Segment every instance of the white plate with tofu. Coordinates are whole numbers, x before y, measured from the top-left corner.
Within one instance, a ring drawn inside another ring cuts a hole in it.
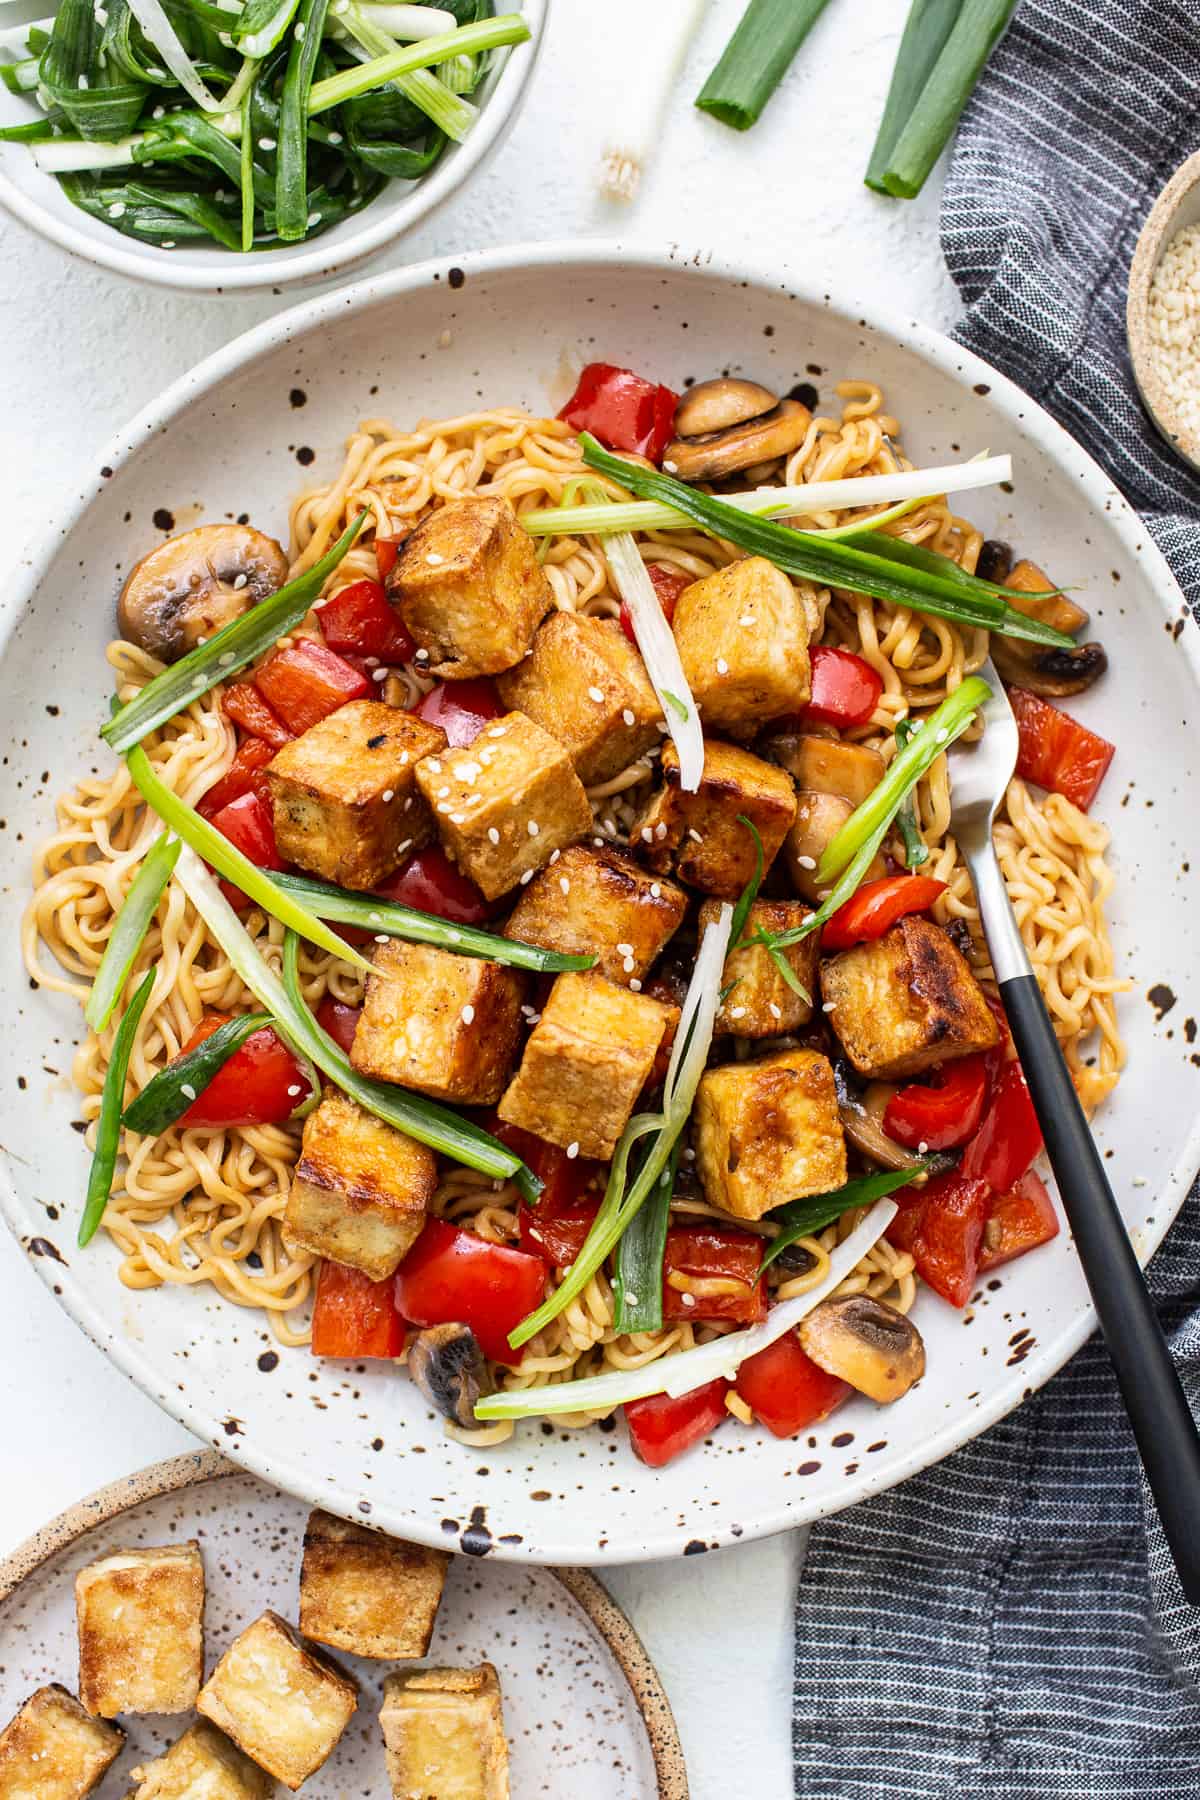
[[[602,1587],[587,1573],[492,1565],[393,1540],[307,1509],[209,1452],[154,1466],[79,1503],[0,1565],[0,1797],[11,1800],[259,1800],[300,1787],[315,1800],[342,1800],[347,1793],[502,1800],[509,1794],[563,1799],[610,1791],[616,1768],[623,1800],[687,1800],[687,1779],[668,1703],[637,1636]]]
[[[1086,595],[1113,669],[1073,710],[1119,746],[1095,815],[1113,828],[1110,929],[1133,992],[1120,1006],[1130,1063],[1095,1126],[1138,1248],[1147,1256],[1162,1238],[1200,1159],[1195,1100],[1200,945],[1187,926],[1192,874],[1185,799],[1195,780],[1196,647],[1177,588],[1134,516],[1084,453],[1010,383],[916,321],[872,316],[796,290],[774,270],[724,266],[716,258],[598,246],[512,250],[441,265],[387,275],[299,308],[231,345],[171,389],[104,453],[97,478],[31,562],[26,589],[8,594],[6,830],[27,845],[45,832],[54,797],[94,761],[112,613],[79,570],[126,573],[150,530],[245,513],[280,530],[301,466],[331,478],[354,421],[380,412],[445,419],[495,401],[555,412],[580,364],[598,354],[675,384],[731,366],[787,390],[849,374],[880,382],[902,423],[906,452],[925,467],[989,446],[1014,455],[1014,487],[971,496],[970,513],[983,530],[1035,549]],[[73,1248],[74,1204],[88,1177],[68,1068],[79,1016],[68,1001],[30,988],[14,953],[4,971],[11,1029],[0,1048],[6,1106],[4,1209],[42,1274],[94,1340],[170,1412],[266,1478],[316,1504],[420,1541],[513,1559],[581,1563],[689,1554],[834,1512],[931,1464],[1001,1417],[1066,1361],[1095,1323],[1067,1236],[983,1282],[963,1313],[922,1292],[914,1311],[929,1355],[925,1377],[886,1415],[858,1398],[794,1441],[728,1427],[664,1470],[641,1465],[621,1432],[524,1423],[510,1441],[468,1449],[450,1442],[421,1394],[388,1364],[320,1363],[277,1347],[260,1320],[200,1287],[122,1288],[113,1244]],[[501,1063],[521,1005],[510,973],[390,944],[354,1048],[363,1068],[442,1099],[500,1105],[508,1122],[538,1130],[569,1063],[588,1097],[573,1143],[605,1153],[628,1116],[664,1030],[659,1002],[617,986],[603,1057],[579,1033],[572,975],[563,975],[504,1094],[481,1092],[481,1039]],[[649,712],[616,638],[563,615],[539,633],[537,652],[501,676],[504,704],[489,781],[477,785],[459,756],[410,776],[425,805],[446,807],[445,838],[486,894],[520,890],[546,930],[562,930],[552,885],[578,880],[579,768],[604,776],[612,740],[581,725],[566,749],[545,686],[560,681],[625,732],[618,761],[641,743]],[[673,745],[663,752],[664,781],[638,825],[664,869],[643,872],[658,909],[640,908],[646,938],[612,945],[616,983],[675,929],[673,874],[718,901],[735,896],[753,870],[753,846],[728,815],[744,809],[770,852],[800,820],[793,782],[824,786],[811,740],[767,764],[738,745],[712,742],[705,790],[682,795]],[[841,1129],[823,1059],[800,1047],[773,1055],[740,1080],[714,1070],[700,1122],[718,1164],[724,1135],[763,1111],[755,1081],[789,1086],[811,1185],[799,1191],[771,1149],[729,1173],[727,1211],[754,1220],[768,1203],[842,1179]],[[924,1017],[915,1049],[871,1041],[870,968],[845,986],[842,1027],[866,1069],[923,1068],[939,1019]],[[512,828],[512,807],[473,819],[472,795],[503,788],[511,756],[513,781],[544,780],[538,833]],[[511,653],[488,637],[444,646],[414,584],[409,616],[434,669],[466,652],[482,670]],[[304,1170],[305,1230],[326,1245],[341,1221],[317,1155]],[[620,870],[587,857],[588,900],[600,916],[619,905]],[[433,997],[451,1028],[434,1039],[409,1029],[410,996]],[[277,808],[303,811],[311,766],[275,772]],[[337,804],[392,807],[400,791],[398,776]],[[435,575],[450,549],[424,526],[414,535]],[[25,899],[23,868],[4,898],[12,942]],[[521,622],[520,591],[509,582],[496,628]],[[557,833],[567,874],[546,875],[547,840]],[[788,994],[749,983],[756,1003],[783,1011]],[[325,795],[341,750],[329,742],[319,784]],[[690,678],[712,704],[713,674],[698,663]],[[843,786],[876,779],[866,765],[838,771]],[[415,1165],[406,1192],[427,1187],[428,1170]],[[721,601],[716,581],[691,606]]]

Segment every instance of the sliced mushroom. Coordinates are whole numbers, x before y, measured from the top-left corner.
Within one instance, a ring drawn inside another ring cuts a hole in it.
[[[799,793],[796,816],[785,840],[784,859],[796,891],[801,897],[814,902],[822,898],[827,890],[817,885],[816,870],[824,850],[854,810],[849,801],[836,794],[804,790]],[[882,856],[875,857],[863,880],[877,880],[887,872]]]
[[[779,405],[779,397],[761,384],[741,378],[719,377],[696,384],[686,392],[680,401],[675,414],[675,431],[678,437],[689,439],[710,435],[761,417]]]
[[[480,1397],[491,1391],[485,1359],[473,1331],[464,1323],[447,1323],[418,1332],[409,1349],[407,1367],[417,1386],[434,1407],[452,1422],[467,1428],[478,1425],[473,1408]]]
[[[799,1325],[801,1347],[817,1365],[883,1405],[904,1395],[925,1372],[925,1352],[922,1337],[913,1323],[889,1304],[862,1293],[824,1301]]]
[[[249,526],[233,523],[201,526],[167,540],[136,563],[124,585],[118,603],[118,625],[121,636],[163,662],[173,662],[278,589],[287,579],[289,561],[278,542]]]
[[[851,1073],[848,1061],[841,1055],[832,1059],[839,1114],[846,1137],[862,1153],[884,1168],[898,1170],[913,1166],[913,1153],[898,1144],[884,1133],[879,1117],[868,1107]]]
[[[813,732],[786,732],[766,740],[763,746],[765,753],[789,772],[800,790],[838,795],[854,806],[861,804],[885,776],[885,764],[880,752],[868,745],[848,742]]]
[[[1060,649],[995,635],[991,647],[993,659],[1002,678],[1047,698],[1064,698],[1084,691],[1107,669],[1107,654],[1097,641]],[[1072,636],[1087,625],[1089,615],[1065,595],[1051,591],[1054,585],[1039,566],[1026,559],[1017,563],[1003,581],[1011,596],[1011,604],[1021,612]]]
[[[812,417],[808,408],[796,401],[784,400],[766,414],[693,439],[678,437],[666,446],[662,468],[679,479],[690,482],[714,481],[761,464],[769,464],[792,453],[804,440]]]
[[[975,572],[983,580],[999,584],[1006,582],[1012,567],[1013,553],[1010,545],[1001,540],[985,540],[980,549]]]

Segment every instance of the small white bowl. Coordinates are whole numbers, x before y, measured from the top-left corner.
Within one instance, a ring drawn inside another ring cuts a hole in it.
[[[54,177],[40,171],[25,144],[0,142],[0,204],[31,230],[95,265],[152,284],[197,293],[230,294],[312,285],[359,266],[419,223],[456,192],[499,145],[522,106],[544,39],[549,0],[507,0],[499,10],[523,12],[530,29],[531,39],[504,52],[476,96],[481,116],[464,142],[449,145],[428,175],[415,183],[390,182],[368,206],[310,242],[241,255],[215,244],[166,250],[125,236],[71,204]],[[0,126],[24,123],[32,116],[28,102],[0,87]],[[45,7],[36,0],[22,0],[11,10],[35,18]],[[5,25],[20,22],[6,12]]]
[[[1200,469],[1200,439],[1181,418],[1155,363],[1150,329],[1149,296],[1154,276],[1162,257],[1179,231],[1200,223],[1200,152],[1189,157],[1168,181],[1150,211],[1140,233],[1131,263],[1127,296],[1126,321],[1132,368],[1143,404],[1153,424],[1179,457],[1195,469]]]

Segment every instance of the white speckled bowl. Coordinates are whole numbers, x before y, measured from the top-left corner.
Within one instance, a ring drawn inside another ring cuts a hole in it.
[[[451,1564],[427,1662],[471,1665],[489,1659],[500,1673],[514,1792],[525,1800],[579,1800],[581,1795],[609,1793],[617,1777],[622,1800],[687,1800],[689,1784],[670,1706],[649,1656],[625,1616],[597,1580],[584,1570],[481,1565],[462,1556]],[[114,1550],[199,1540],[206,1567],[206,1670],[210,1671],[233,1637],[267,1607],[295,1621],[302,1542],[308,1508],[207,1451],[151,1466],[79,1502],[0,1563],[0,1727],[38,1686],[56,1681],[75,1691],[78,1662],[73,1588],[75,1572]],[[359,1710],[327,1765],[303,1785],[310,1800],[344,1800],[351,1793],[378,1794],[386,1784],[378,1719],[382,1680],[396,1665],[339,1655],[361,1684]],[[95,1800],[114,1800],[127,1789],[129,1770],[173,1742],[189,1721],[158,1716],[123,1719],[129,1741]]]
[[[90,263],[137,280],[192,293],[227,294],[281,290],[324,283],[363,264],[422,221],[460,189],[483,162],[498,149],[526,97],[544,39],[549,0],[506,0],[495,10],[522,11],[530,28],[531,40],[495,55],[494,65],[475,98],[481,116],[463,143],[450,143],[430,172],[416,182],[389,182],[370,204],[314,240],[241,255],[214,243],[167,250],[122,234],[74,206],[53,177],[39,170],[25,144],[0,142],[0,204],[30,229]],[[25,124],[38,115],[24,96],[13,96],[0,85],[0,126]],[[5,27],[45,16],[39,0],[17,0],[3,9]]]
[[[596,245],[519,248],[396,272],[307,303],[239,339],[176,384],[97,457],[95,474],[3,597],[5,712],[3,828],[10,841],[0,1074],[5,1212],[42,1275],[93,1339],[176,1418],[280,1487],[411,1537],[555,1563],[617,1562],[687,1553],[802,1522],[851,1504],[931,1464],[995,1421],[1062,1365],[1094,1323],[1068,1236],[998,1274],[964,1316],[924,1293],[917,1312],[929,1349],[928,1377],[889,1412],[859,1401],[795,1443],[727,1424],[709,1443],[658,1473],[639,1465],[620,1430],[568,1432],[526,1425],[507,1446],[475,1452],[449,1445],[413,1387],[393,1370],[313,1363],[304,1352],[275,1356],[258,1319],[202,1290],[131,1292],[118,1285],[113,1247],[73,1248],[88,1159],[76,1132],[69,1063],[82,1023],[73,1004],[30,990],[16,951],[31,846],[51,823],[53,794],[107,756],[95,740],[107,693],[103,656],[119,574],[156,539],[159,508],[187,521],[248,510],[267,530],[285,529],[287,496],[299,481],[336,467],[340,441],[361,414],[450,415],[490,399],[556,407],[572,367],[594,356],[639,366],[672,383],[732,366],[778,386],[864,373],[881,379],[915,461],[932,465],[988,447],[1014,453],[1016,491],[981,494],[971,510],[993,535],[1009,536],[1083,594],[1113,661],[1107,680],[1071,708],[1119,744],[1097,811],[1116,827],[1112,929],[1135,990],[1121,1006],[1131,1062],[1118,1094],[1097,1120],[1117,1194],[1144,1255],[1160,1241],[1200,1160],[1197,1093],[1200,944],[1189,911],[1197,761],[1197,635],[1163,561],[1129,508],[1087,455],[1013,385],[938,334],[709,255]],[[295,461],[304,446],[316,452],[311,471]]]

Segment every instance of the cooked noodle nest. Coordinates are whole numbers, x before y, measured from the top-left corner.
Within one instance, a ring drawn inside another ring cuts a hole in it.
[[[154,1140],[123,1132],[124,1156],[102,1224],[120,1249],[120,1278],[127,1287],[211,1286],[223,1299],[261,1310],[281,1345],[305,1345],[316,1258],[288,1245],[280,1224],[300,1143],[300,1125],[222,1130],[174,1127]],[[585,468],[566,425],[501,407],[400,431],[384,419],[365,420],[350,438],[336,478],[298,494],[290,509],[292,574],[311,566],[364,506],[371,521],[330,582],[329,592],[376,572],[372,536],[401,534],[437,504],[481,491],[505,495],[519,511],[554,506]],[[996,846],[1027,948],[1084,1105],[1091,1111],[1113,1089],[1126,1057],[1114,1000],[1130,984],[1117,975],[1104,913],[1113,878],[1106,861],[1109,832],[1058,795],[1038,796],[1014,779],[996,831]],[[40,986],[84,1001],[124,895],[158,827],[120,763],[110,774],[83,778],[57,802],[57,830],[37,851],[21,946],[29,974]],[[884,689],[871,721],[851,735],[892,757],[896,720],[934,706],[987,657],[987,636],[861,596],[799,584],[815,634],[861,655],[881,677]],[[176,883],[169,886],[137,959],[133,979],[153,967],[156,980],[132,1048],[129,1097],[177,1054],[205,1012],[241,1010],[255,1003]],[[650,1334],[616,1335],[612,1286],[602,1271],[554,1323],[531,1342],[519,1369],[497,1371],[503,1388],[541,1387],[612,1369],[632,1369],[733,1328],[684,1322]],[[783,477],[790,485],[909,468],[877,384],[850,380],[839,385],[841,417],[816,416]],[[213,689],[145,741],[157,773],[194,805],[232,761],[237,739]],[[952,836],[948,762],[942,756],[917,788],[916,816],[931,855],[926,871],[948,885],[934,910],[941,923],[961,918],[971,931],[977,973],[991,979],[970,879]],[[558,608],[615,618],[619,605],[597,541],[556,538],[539,547]],[[517,1239],[516,1190],[452,1166],[434,1196],[433,1211],[498,1242]],[[899,534],[975,569],[983,535],[939,498],[899,521]],[[656,775],[654,752],[591,791],[598,838],[622,842]],[[838,1291],[872,1293],[907,1312],[916,1296],[913,1258],[880,1240]],[[698,578],[737,558],[737,549],[694,531],[641,534],[643,557]],[[799,1294],[823,1280],[830,1250],[863,1216],[856,1211],[800,1245],[810,1260],[800,1273],[773,1265],[769,1275],[777,1298]],[[299,962],[305,999],[314,1007],[327,995],[356,1004],[362,983],[350,967],[302,944]],[[90,1144],[116,1025],[80,1044],[72,1071]],[[120,698],[128,699],[159,665],[127,642],[114,642],[107,652]],[[257,910],[244,921],[270,963],[281,966],[283,928]],[[430,683],[409,670],[395,670],[379,686],[390,704],[409,706]],[[678,1197],[673,1213],[681,1221],[710,1218],[773,1236],[770,1220],[750,1227],[697,1199]],[[476,1445],[499,1443],[513,1431],[509,1421],[454,1435]],[[549,1415],[562,1427],[584,1427],[602,1414]],[[845,512],[802,517],[809,529],[846,522]],[[746,1419],[746,1407],[731,1393],[730,1410]]]

